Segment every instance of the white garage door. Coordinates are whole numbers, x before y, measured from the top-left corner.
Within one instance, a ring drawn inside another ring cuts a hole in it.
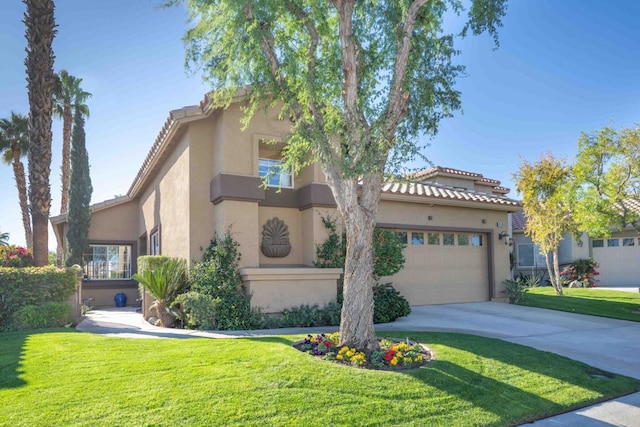
[[[419,305],[453,303],[485,301],[489,300],[488,267],[486,240],[486,234],[456,232],[422,231],[405,230],[396,232],[407,245],[404,252],[406,260],[404,268],[390,279],[393,284],[409,301],[410,305]]]
[[[601,273],[596,277],[599,281],[597,286],[636,286],[640,285],[640,239],[635,237],[626,237],[622,238],[600,239],[592,240],[593,259],[601,265],[597,270]]]

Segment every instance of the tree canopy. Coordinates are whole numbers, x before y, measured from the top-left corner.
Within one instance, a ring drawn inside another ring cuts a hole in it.
[[[562,289],[558,258],[558,248],[566,233],[576,233],[576,225],[572,213],[574,202],[574,190],[572,178],[572,167],[564,160],[554,158],[552,153],[542,156],[538,162],[532,164],[522,159],[519,171],[514,175],[518,191],[523,195],[523,209],[527,220],[525,232],[539,247],[541,252],[545,257],[550,280],[555,289],[557,294],[562,295]]]
[[[578,194],[578,201],[575,214],[582,230],[593,236],[608,237],[613,229],[621,229],[630,224],[640,231],[640,212],[633,208],[640,194],[640,126],[616,130],[609,126],[590,134],[582,133],[578,142],[578,153],[574,170]]]
[[[333,0],[329,1],[281,0],[185,0],[194,25],[185,36],[188,64],[199,66],[213,86],[213,101],[224,107],[245,89],[246,123],[260,108],[278,108],[281,117],[293,123],[282,154],[284,163],[296,171],[313,162],[320,161],[345,226],[347,241],[344,281],[344,303],[340,328],[341,344],[372,350],[377,344],[373,327],[373,230],[385,171],[395,169],[419,152],[416,142],[418,134],[435,135],[440,121],[461,107],[460,94],[453,86],[465,67],[453,63],[456,36],[442,31],[446,13],[463,13],[462,0]],[[460,34],[488,32],[497,41],[497,29],[506,10],[506,0],[471,0],[468,19]]]

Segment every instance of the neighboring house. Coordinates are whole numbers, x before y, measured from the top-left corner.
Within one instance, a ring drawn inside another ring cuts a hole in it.
[[[240,271],[245,284],[253,295],[252,303],[268,313],[303,304],[324,304],[335,299],[340,270],[312,268],[316,255],[316,245],[326,240],[327,232],[320,218],[329,215],[337,217],[336,205],[319,164],[310,165],[296,175],[281,167],[280,152],[282,145],[266,143],[287,134],[291,124],[273,112],[256,115],[244,131],[240,122],[243,114],[239,100],[226,109],[215,108],[206,96],[201,104],[172,111],[126,195],[94,205],[89,236],[92,252],[85,257],[87,278],[83,286],[83,297],[93,297],[95,305],[114,305],[113,298],[117,292],[127,293],[129,305],[137,299],[137,284],[130,279],[136,268],[139,255],[159,254],[197,261],[215,233],[222,236],[229,227],[241,250]],[[388,183],[384,185],[377,218],[378,226],[395,231],[407,243],[405,268],[382,282],[391,282],[413,305],[481,301],[504,298],[503,281],[510,277],[507,239],[508,213],[521,210],[521,203],[505,196],[509,190],[477,173],[437,167],[416,174],[415,183]],[[66,214],[50,218],[57,237],[63,237],[67,232]],[[279,233],[281,245],[270,245],[266,237]],[[265,176],[269,177],[266,189],[262,185]]]
[[[583,233],[580,241],[576,241],[571,235],[566,235],[559,247],[558,251],[560,264],[565,265],[582,258],[593,258],[601,266],[597,269],[600,274],[595,278],[599,281],[598,286],[638,286],[640,282],[640,238],[635,228],[628,226],[625,230],[613,233],[610,238],[592,238]],[[524,235],[524,229],[526,225],[526,218],[522,211],[511,214],[515,256],[515,274],[521,274],[525,275],[538,274],[548,278],[544,256],[540,254],[539,247],[532,242],[530,237]]]

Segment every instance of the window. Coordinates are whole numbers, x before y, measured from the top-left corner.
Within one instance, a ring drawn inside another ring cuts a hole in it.
[[[623,241],[623,246],[627,247],[631,246],[635,246],[635,239],[633,238],[624,238]]]
[[[526,243],[524,244],[517,244],[517,263],[519,267],[534,267],[534,245],[531,243]]]
[[[471,234],[471,245],[474,246],[481,246],[483,245],[482,240],[482,235],[473,234],[472,236]]]
[[[469,238],[467,234],[458,234],[458,245],[461,246],[465,246],[469,245]]]
[[[160,241],[159,232],[156,228],[156,231],[152,232],[151,236],[150,237],[150,255],[160,255]]]
[[[619,239],[607,239],[607,247],[618,247],[619,245]]]
[[[131,245],[90,245],[90,253],[84,255],[84,259],[87,278],[95,280],[122,279],[131,279]]]
[[[440,234],[438,233],[428,233],[428,244],[431,245],[440,245]]]
[[[272,159],[260,158],[258,167],[259,171],[259,177],[266,178],[267,185],[270,186],[292,188],[293,186],[293,181],[291,169],[283,168],[282,160]]]
[[[595,239],[597,240],[592,240],[592,247],[595,248],[600,248],[604,247],[604,241],[601,239]]]
[[[420,232],[413,232],[411,233],[412,239],[412,245],[424,245],[424,233]]]
[[[398,237],[402,243],[406,245],[408,241],[408,239],[407,232],[395,232],[396,236],[398,236]]]
[[[448,246],[454,245],[454,234],[452,233],[443,233],[443,245]]]

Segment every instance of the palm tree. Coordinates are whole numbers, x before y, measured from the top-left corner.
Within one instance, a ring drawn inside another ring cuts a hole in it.
[[[43,266],[48,265],[48,220],[51,201],[50,178],[52,132],[52,95],[55,83],[55,76],[53,70],[54,57],[52,44],[55,33],[54,7],[53,0],[23,0],[27,8],[23,21],[26,27],[27,55],[25,59],[29,105],[29,151],[28,155],[30,212],[32,219],[34,265]]]
[[[8,232],[0,232],[0,246],[8,246],[9,234]]]
[[[33,242],[31,223],[27,198],[27,187],[24,166],[21,160],[28,152],[29,147],[28,128],[28,118],[22,114],[11,112],[11,118],[0,118],[0,151],[2,154],[2,158],[6,164],[12,164],[17,188],[27,246],[28,248],[32,248]]]
[[[73,116],[77,110],[84,117],[89,117],[89,109],[85,102],[91,98],[92,94],[81,89],[82,78],[78,78],[71,75],[65,70],[61,70],[56,76],[55,88],[53,94],[53,114],[57,117],[63,119],[62,172],[61,199],[60,214],[68,211],[68,195],[70,179],[70,150]]]

